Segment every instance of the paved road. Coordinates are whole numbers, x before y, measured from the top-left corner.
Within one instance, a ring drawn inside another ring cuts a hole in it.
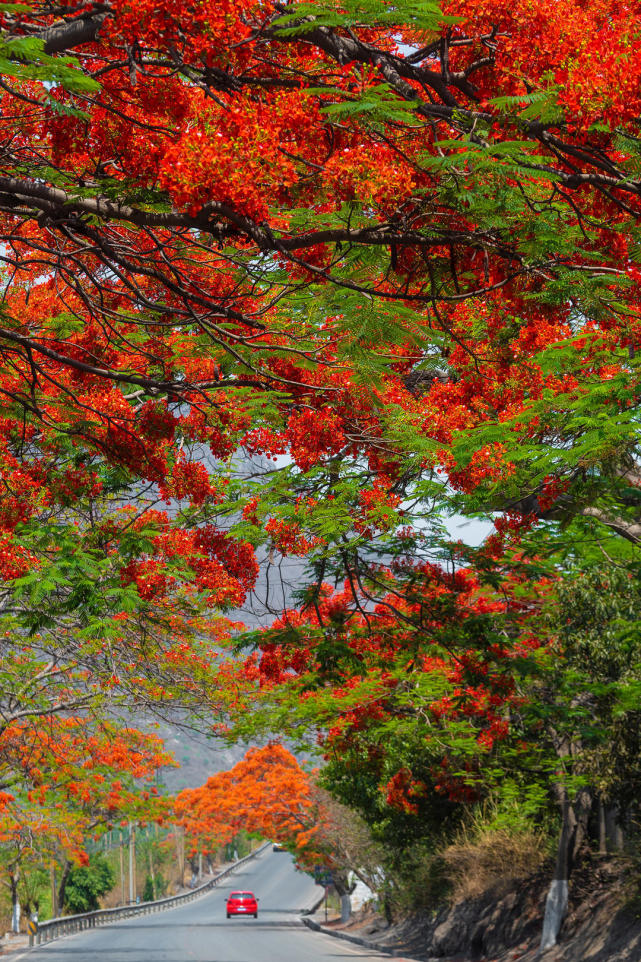
[[[299,911],[312,903],[322,892],[309,877],[295,871],[290,854],[284,852],[274,853],[269,849],[245,865],[216,889],[194,902],[156,914],[128,919],[109,926],[83,932],[34,949],[17,957],[29,962],[347,962],[351,959],[374,959],[389,958],[334,938],[310,931],[298,921]],[[245,888],[253,890],[260,899],[258,918],[225,919],[225,897],[230,891]]]

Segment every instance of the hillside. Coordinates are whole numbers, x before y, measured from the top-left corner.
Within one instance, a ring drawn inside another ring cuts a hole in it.
[[[416,916],[388,927],[382,917],[365,913],[344,926],[334,922],[331,926],[400,955],[428,962],[576,962],[636,962],[641,956],[641,898],[638,880],[629,861],[589,858],[575,876],[571,887],[569,911],[562,928],[557,946],[543,954],[538,952],[549,873],[543,872],[523,881],[507,892],[495,889],[473,899],[467,899],[429,915]]]

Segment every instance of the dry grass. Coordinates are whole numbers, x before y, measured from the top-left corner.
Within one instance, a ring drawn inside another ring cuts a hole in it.
[[[12,915],[10,910],[2,906],[0,909],[0,939],[4,937],[5,933],[10,932],[11,930]]]
[[[454,902],[479,895],[491,888],[506,892],[512,888],[515,880],[526,877],[537,871],[549,854],[549,841],[545,833],[529,829],[483,827],[476,825],[472,831],[462,831],[457,839],[441,851],[440,855],[444,868],[444,874],[451,887],[451,896]]]

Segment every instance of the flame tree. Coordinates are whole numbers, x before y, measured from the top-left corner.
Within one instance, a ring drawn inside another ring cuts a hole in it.
[[[511,562],[504,550],[518,529],[545,556],[561,521],[573,551],[594,540],[629,564],[641,537],[638,454],[639,73],[636,7],[607,0],[514,3],[353,0],[284,3],[256,0],[159,5],[154,2],[54,3],[4,4],[0,13],[1,104],[0,227],[3,293],[0,333],[0,558],[9,655],[24,676],[74,674],[78,698],[127,691],[130,702],[206,701],[223,713],[234,695],[234,668],[211,672],[220,636],[202,641],[206,611],[237,607],[255,582],[255,545],[309,558],[312,577],[303,605],[308,632],[320,633],[319,664],[330,672],[341,632],[355,629],[354,648],[365,647],[372,605],[394,614],[394,625],[373,633],[380,663],[393,627],[409,673],[437,631],[427,706],[461,687],[464,773],[501,734],[475,722],[466,692],[487,662],[486,701],[521,641],[520,600],[492,598],[497,621],[510,620],[505,645],[476,611],[451,640],[423,605],[381,571],[424,531],[437,543],[440,520],[452,511],[491,512],[498,529],[469,577],[479,598]],[[342,584],[347,578],[350,615],[324,615],[325,582]],[[466,590],[426,571],[428,594],[463,596]],[[259,478],[238,467],[236,452],[272,459]],[[422,789],[395,787],[414,806]],[[419,782],[431,783],[431,755]],[[518,564],[504,578],[518,582]]]

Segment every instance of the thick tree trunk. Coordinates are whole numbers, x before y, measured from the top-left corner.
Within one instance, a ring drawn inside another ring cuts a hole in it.
[[[615,806],[610,804],[605,807],[604,815],[605,819],[606,844],[608,852],[609,851],[615,850],[617,846],[617,815]]]
[[[58,894],[56,880],[56,865],[55,860],[52,859],[50,863],[50,885],[52,909],[52,917],[55,918],[60,915],[58,900]]]
[[[620,822],[617,822],[615,830],[615,847],[617,851],[622,851],[624,847],[625,837],[624,829]]]
[[[562,823],[558,846],[554,876],[551,882],[546,901],[541,942],[540,947],[541,951],[545,951],[556,944],[561,925],[567,909],[568,897],[569,865],[569,857],[570,841],[572,836],[574,815],[567,793],[563,789],[562,814]]]
[[[191,874],[190,883],[190,888],[196,888],[198,881],[198,857],[194,854],[189,861]]]
[[[625,814],[619,811],[616,805],[600,801],[598,813],[599,835],[599,855],[605,855],[610,852],[623,850],[625,839]]]
[[[558,787],[558,792],[561,806],[562,820],[554,875],[547,895],[540,948],[542,952],[556,945],[561,926],[567,910],[569,886],[569,881],[574,863],[580,848],[587,834],[588,820],[593,801],[592,791],[588,788],[581,789],[577,794],[574,803],[571,803],[565,788]]]
[[[605,806],[601,797],[599,797],[598,806],[598,835],[599,855],[603,856],[607,855],[607,831]]]
[[[351,895],[347,893],[340,896],[341,902],[341,922],[346,922],[350,920],[351,914]]]
[[[351,883],[348,874],[344,872],[333,872],[334,883],[337,893],[340,897],[341,903],[341,922],[347,922],[351,916],[351,894],[355,887],[355,883]]]
[[[11,895],[12,909],[12,933],[20,933],[21,908],[18,890],[19,872],[15,872],[10,874],[9,878]]]
[[[391,903],[389,896],[386,892],[383,898],[383,910],[386,921],[389,927],[392,925],[394,920],[393,915]]]
[[[71,867],[71,863],[67,861],[63,868],[58,891],[57,905],[59,913],[62,914],[64,907],[66,886]]]

